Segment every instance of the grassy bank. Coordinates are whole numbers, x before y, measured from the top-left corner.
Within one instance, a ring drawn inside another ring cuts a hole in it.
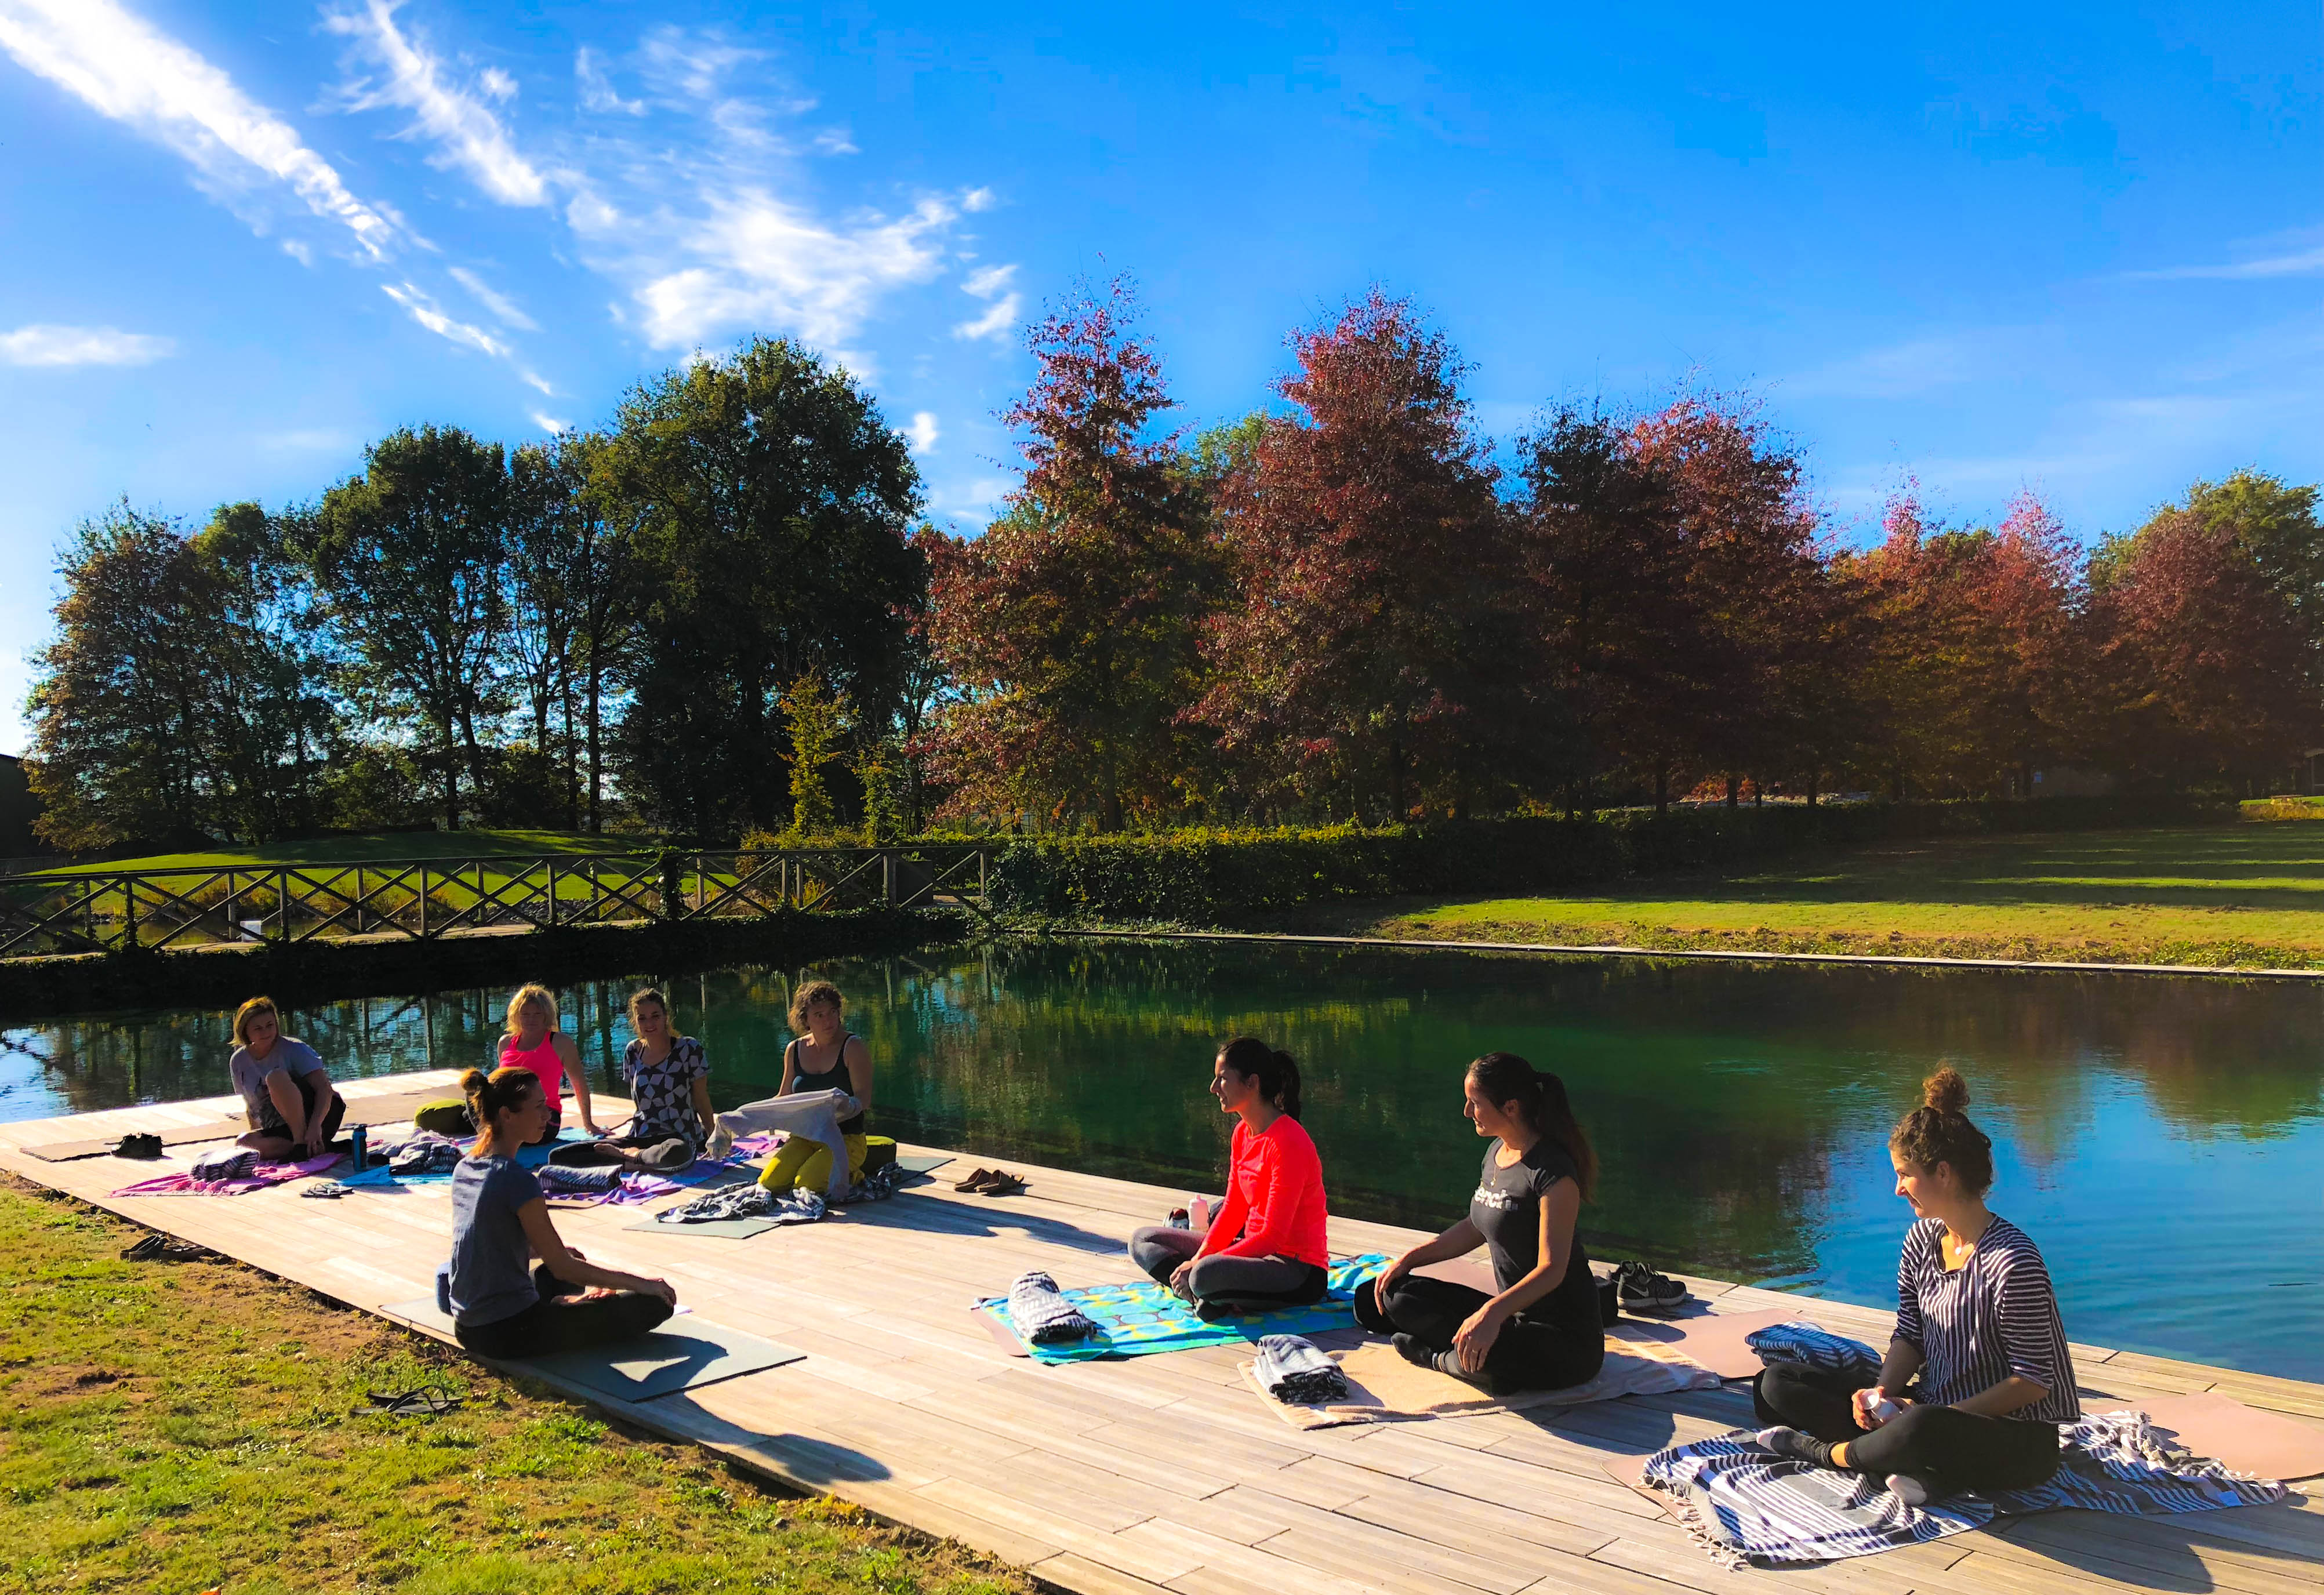
[[[420,831],[335,835],[266,844],[231,844],[204,851],[154,854],[64,868],[64,872],[94,872],[203,867],[343,863],[619,853],[651,853],[659,844],[647,838],[548,830],[506,829],[467,829],[456,832]]]
[[[1508,940],[1687,948],[2324,968],[2324,825],[2248,823],[2227,826],[2048,835],[1952,838],[1864,847],[1837,856],[1712,876],[1659,877],[1578,894],[1396,900],[1286,917],[1270,927],[1454,940]]]
[[[0,1176],[0,1591],[196,1591],[393,1590],[417,1595],[546,1595],[584,1588],[610,1595],[770,1590],[806,1595],[1001,1595],[1030,1585],[965,1551],[883,1528],[843,1504],[772,1497],[689,1449],[623,1436],[570,1404],[538,1397],[445,1349],[235,1264],[128,1264],[117,1255],[142,1230]],[[401,1420],[360,1414],[368,1392],[431,1383],[463,1398],[460,1410],[438,1419]]]

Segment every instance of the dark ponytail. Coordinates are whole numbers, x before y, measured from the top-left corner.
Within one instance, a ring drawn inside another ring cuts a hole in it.
[[[1515,1102],[1517,1115],[1532,1131],[1563,1149],[1573,1166],[1577,1187],[1585,1200],[1593,1199],[1599,1167],[1593,1147],[1574,1116],[1563,1082],[1558,1075],[1536,1070],[1528,1061],[1514,1054],[1497,1052],[1481,1056],[1471,1065],[1468,1073],[1486,1098],[1503,1111]]]
[[[1965,1115],[1970,1092],[1959,1072],[1947,1065],[1923,1082],[1923,1104],[1900,1119],[1890,1138],[1891,1152],[1917,1170],[1929,1173],[1940,1163],[1950,1164],[1966,1194],[1981,1197],[1992,1185],[1994,1174],[1990,1139]]]
[[[1262,1041],[1248,1037],[1231,1040],[1221,1048],[1219,1057],[1240,1076],[1258,1079],[1261,1095],[1295,1121],[1300,1118],[1300,1072],[1289,1053],[1274,1049]]]
[[[540,1089],[540,1077],[529,1068],[504,1065],[487,1075],[483,1070],[471,1068],[458,1083],[480,1136],[471,1151],[473,1156],[486,1157],[498,1116],[522,1106],[530,1093]]]

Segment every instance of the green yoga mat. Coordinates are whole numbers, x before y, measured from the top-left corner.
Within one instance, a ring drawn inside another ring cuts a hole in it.
[[[1214,1321],[1202,1320],[1185,1302],[1156,1282],[1145,1281],[1065,1291],[1063,1295],[1099,1326],[1095,1334],[1083,1341],[1025,1346],[1035,1360],[1054,1363],[1169,1352],[1208,1346],[1254,1342],[1268,1334],[1309,1334],[1354,1327],[1352,1292],[1357,1284],[1381,1271],[1389,1260],[1384,1254],[1370,1254],[1331,1264],[1326,1295],[1317,1304]],[[976,1306],[1014,1334],[1004,1297],[979,1300]]]
[[[505,1364],[513,1369],[582,1387],[610,1397],[635,1403],[804,1360],[805,1352],[687,1314],[671,1318],[645,1335],[628,1341]],[[382,1310],[389,1315],[449,1333],[453,1325],[430,1296],[387,1305]]]

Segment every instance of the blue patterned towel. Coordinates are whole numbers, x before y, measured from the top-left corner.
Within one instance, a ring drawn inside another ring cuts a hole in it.
[[[1999,1515],[2019,1515],[2070,1507],[2130,1515],[2166,1515],[2278,1502],[2288,1493],[2281,1484],[2236,1475],[2217,1461],[2195,1458],[2163,1444],[2141,1413],[2118,1412],[2061,1425],[2061,1464],[2053,1479],[2034,1489],[1949,1497],[1926,1507],[1907,1507],[1872,1476],[1815,1466],[1762,1449],[1748,1431],[1668,1449],[1648,1460],[1643,1480],[1677,1499],[1683,1521],[1720,1558],[1734,1565],[1778,1566],[1856,1557],[1940,1539],[1984,1526]]]
[[[1746,1344],[1761,1357],[1763,1363],[1785,1363],[1847,1376],[1863,1388],[1876,1383],[1882,1363],[1880,1355],[1866,1343],[1831,1332],[1803,1320],[1778,1323],[1753,1332],[1746,1337]]]
[[[1382,1270],[1388,1260],[1384,1254],[1371,1254],[1331,1264],[1326,1295],[1316,1304],[1206,1322],[1186,1303],[1160,1285],[1146,1280],[1062,1292],[1062,1297],[1097,1325],[1094,1333],[1082,1341],[1027,1345],[1036,1361],[1058,1362],[1169,1352],[1215,1345],[1250,1344],[1270,1334],[1307,1334],[1354,1327],[1352,1295],[1355,1285]],[[1016,1332],[1005,1296],[980,1299],[974,1305]]]

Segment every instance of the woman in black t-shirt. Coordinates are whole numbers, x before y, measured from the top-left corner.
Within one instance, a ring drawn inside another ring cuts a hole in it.
[[[1388,1335],[1406,1360],[1470,1380],[1494,1395],[1582,1385],[1598,1375],[1604,1358],[1604,1334],[1597,1286],[1575,1225],[1580,1205],[1595,1185],[1596,1157],[1572,1114],[1562,1081],[1511,1054],[1495,1053],[1478,1059],[1466,1072],[1464,1110],[1480,1136],[1491,1138],[1467,1218],[1399,1257],[1356,1294],[1357,1317],[1367,1328]],[[1413,1272],[1419,1267],[1462,1257],[1482,1245],[1490,1252],[1496,1288],[1494,1295]]]

